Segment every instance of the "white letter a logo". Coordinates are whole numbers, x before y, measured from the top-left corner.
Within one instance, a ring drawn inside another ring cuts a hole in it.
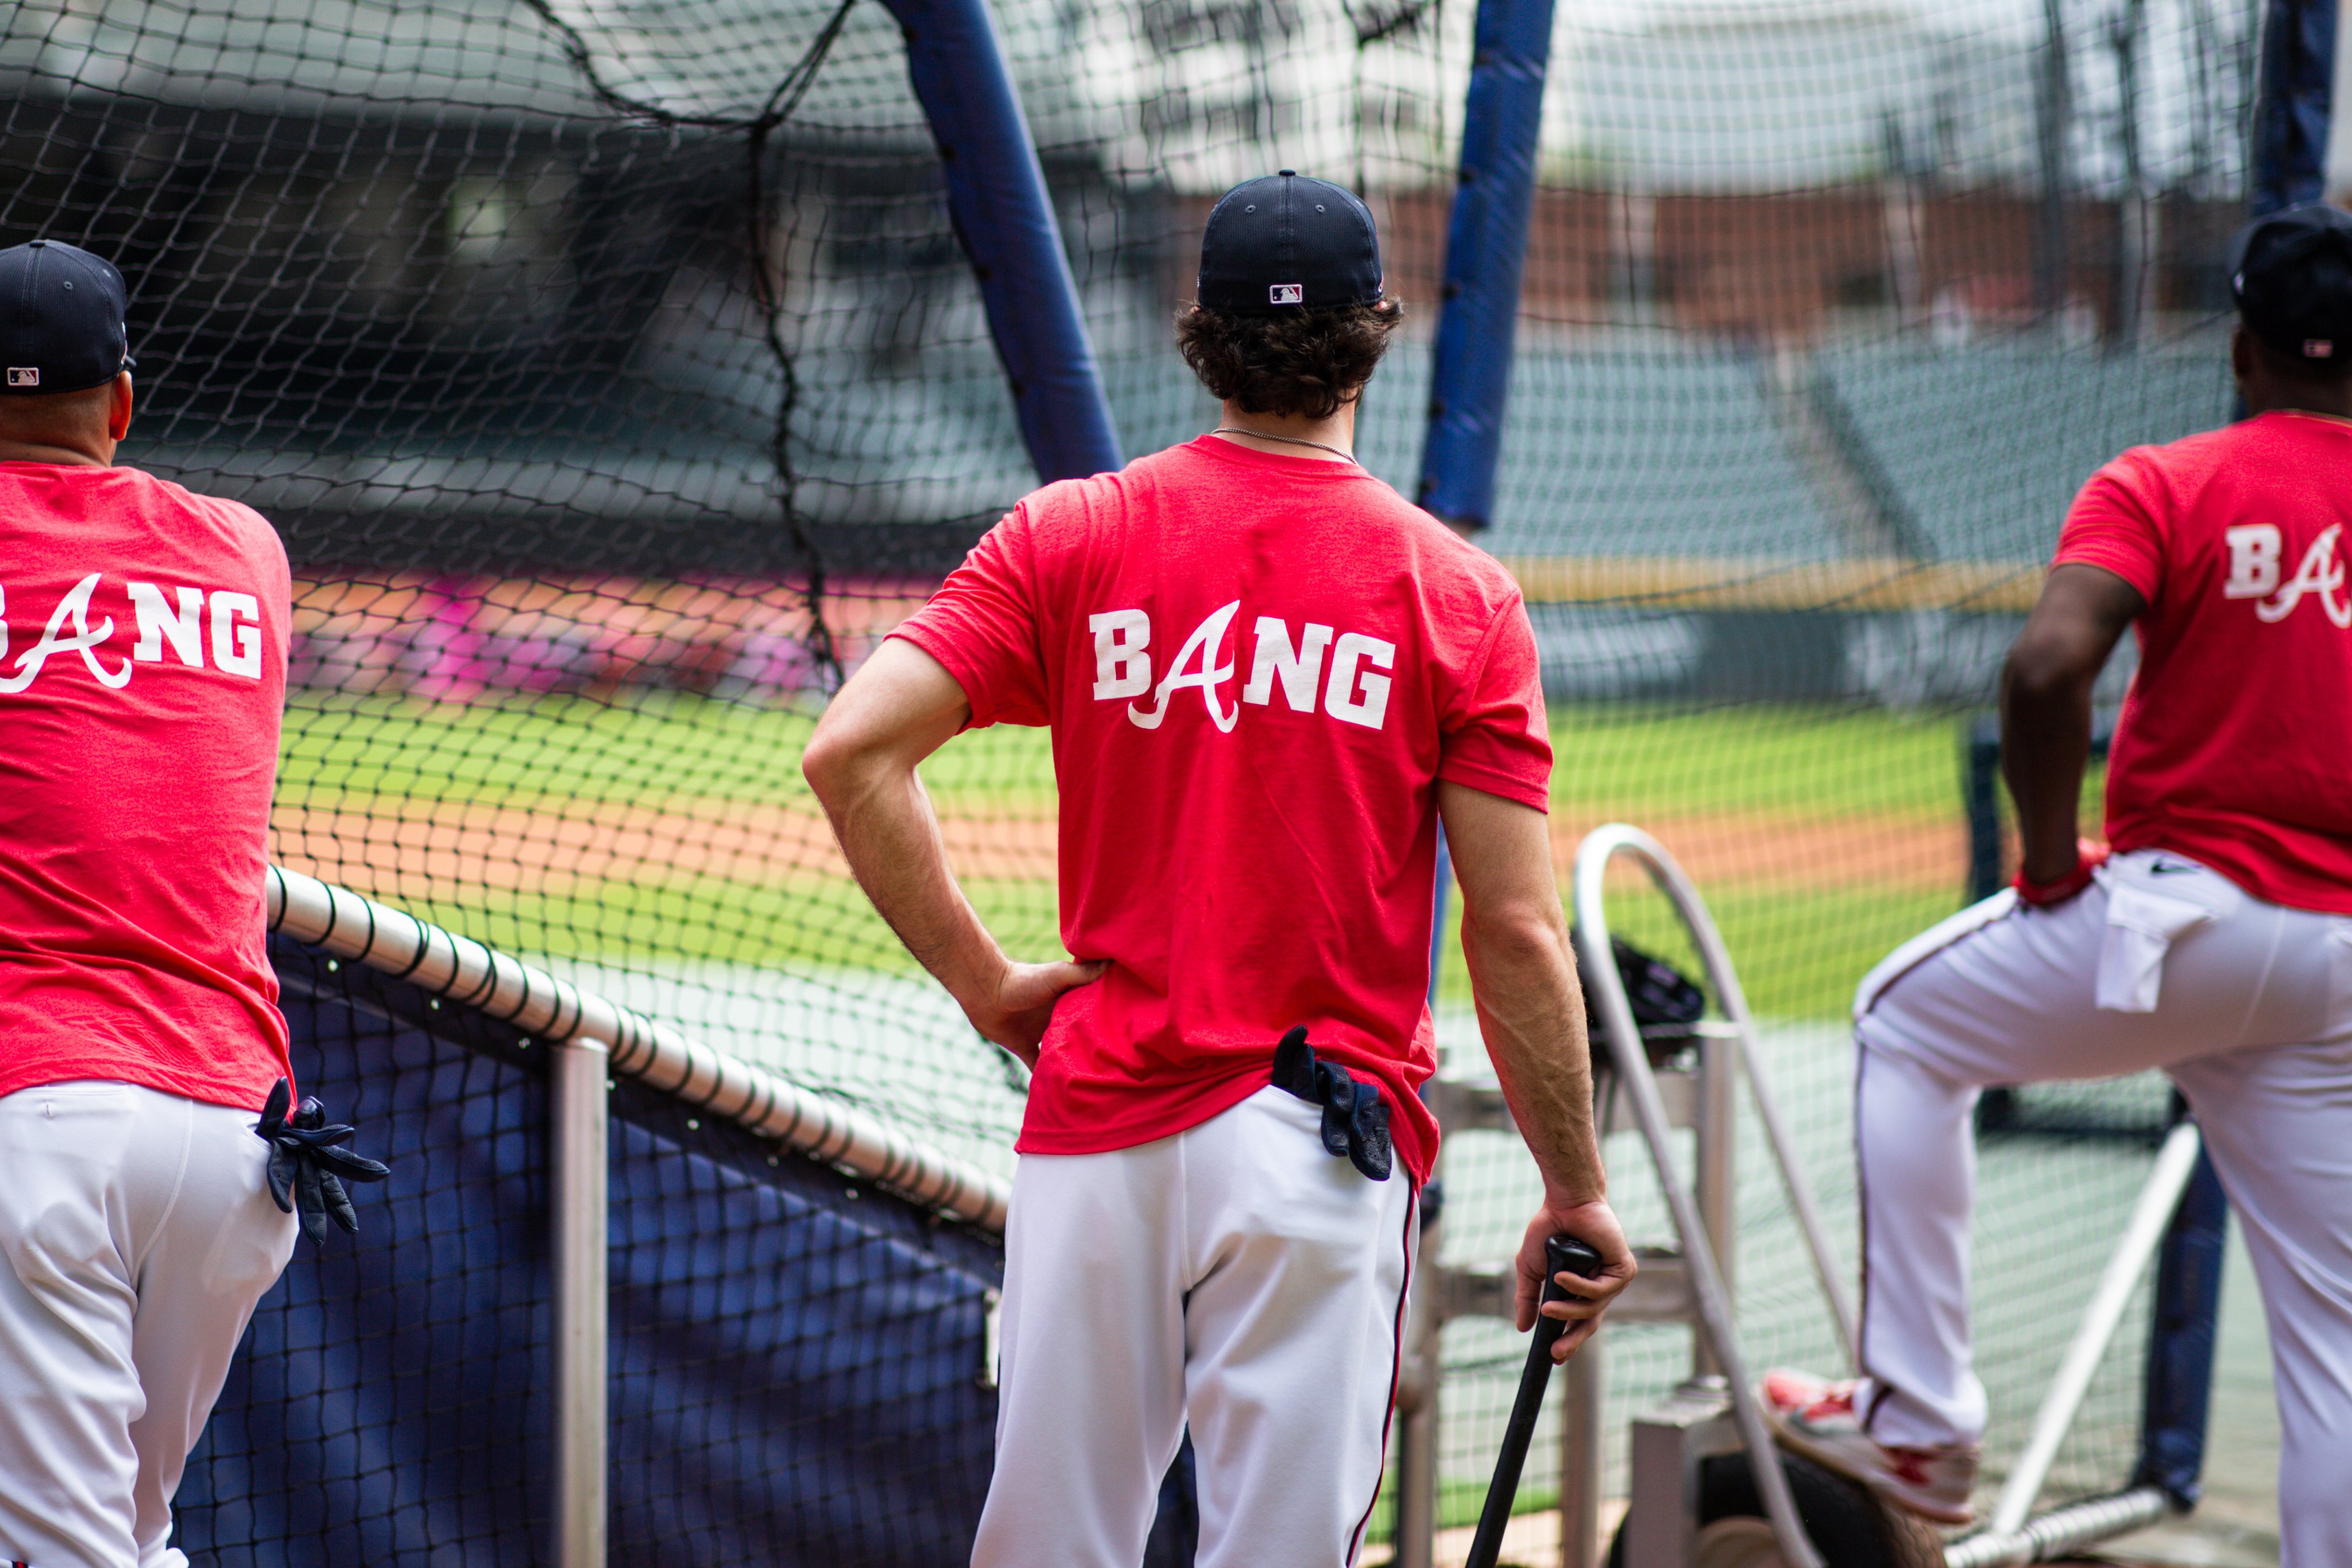
[[[58,601],[39,641],[16,659],[16,674],[0,678],[0,694],[25,691],[39,674],[49,657],[68,653],[78,653],[93,677],[109,689],[120,689],[131,681],[131,663],[126,658],[116,671],[109,672],[100,664],[96,651],[112,635],[112,617],[104,617],[94,629],[88,619],[92,596],[102,574],[92,572],[82,579]],[[75,630],[68,635],[64,632],[69,621]]]
[[[1153,706],[1148,712],[1129,704],[1127,712],[1132,723],[1150,731],[1163,724],[1171,694],[1183,687],[1199,687],[1210,716],[1220,732],[1231,732],[1238,719],[1238,705],[1229,712],[1220,706],[1215,687],[1234,677],[1235,666],[1230,662],[1219,665],[1215,662],[1238,608],[1238,600],[1220,608],[1200,624],[1187,639],[1155,690]]]

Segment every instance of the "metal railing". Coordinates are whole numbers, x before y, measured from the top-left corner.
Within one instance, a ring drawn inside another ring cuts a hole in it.
[[[1853,1362],[1858,1335],[1851,1293],[1765,1069],[1755,1021],[1724,944],[1695,887],[1664,847],[1638,829],[1614,823],[1593,831],[1579,849],[1572,889],[1581,970],[1601,1023],[1595,1037],[1614,1067],[1603,1125],[1629,1117],[1639,1126],[1675,1226],[1675,1246],[1639,1248],[1643,1273],[1612,1308],[1611,1323],[1685,1322],[1695,1328],[1691,1379],[1653,1414],[1634,1420],[1634,1484],[1624,1527],[1628,1567],[1683,1562],[1692,1541],[1686,1467],[1707,1455],[1745,1449],[1782,1563],[1820,1563],[1803,1531],[1739,1350],[1731,1279],[1736,1227],[1733,1109],[1742,1076],[1847,1359]],[[2139,1281],[2199,1171],[2200,1138],[2192,1123],[2171,1129],[1985,1530],[1946,1548],[1948,1568],[1981,1568],[2043,1561],[2161,1519],[2176,1503],[2165,1488],[2147,1480],[2028,1518]],[[1453,1317],[1512,1315],[1510,1270],[1445,1266],[1439,1260],[1443,1218],[1426,1228],[1400,1400],[1398,1568],[1426,1568],[1434,1561],[1436,1410],[1441,1396],[1437,1332]],[[1721,1018],[1688,1028],[1697,1048],[1689,1065],[1653,1066],[1612,955],[1603,894],[1608,864],[1620,855],[1638,862],[1671,904],[1696,950]],[[1568,1365],[1559,1463],[1562,1568],[1593,1568],[1601,1559],[1603,1429],[1601,1363],[1590,1347]],[[1447,1133],[1514,1128],[1496,1086],[1442,1078],[1430,1085],[1430,1105]],[[1679,1128],[1696,1133],[1690,1180],[1685,1182],[1670,1134]]]
[[[773,1071],[720,1052],[646,1016],[519,959],[341,887],[272,865],[266,881],[268,927],[519,1027],[551,1045],[595,1045],[607,1053],[610,1071],[889,1189],[912,1203],[994,1233],[1003,1231],[1010,1191],[1007,1180],[948,1155],[866,1113],[791,1082]]]
[[[1699,1378],[1718,1372],[1782,1557],[1791,1568],[1821,1568],[1822,1559],[1804,1531],[1740,1348],[1734,1301],[1723,1261],[1730,1258],[1734,1220],[1729,1169],[1735,1134],[1728,1113],[1733,1072],[1719,1070],[1712,1075],[1717,1105],[1700,1124],[1700,1148],[1716,1147],[1711,1164],[1723,1174],[1706,1184],[1711,1213],[1702,1213],[1701,1192],[1683,1181],[1668,1116],[1612,953],[1603,890],[1608,862],[1620,854],[1638,861],[1669,901],[1698,951],[1708,986],[1729,1023],[1748,1086],[1848,1354],[1855,1342],[1853,1313],[1818,1209],[1771,1093],[1745,997],[1723,942],[1693,883],[1664,847],[1639,828],[1610,823],[1586,836],[1575,859],[1573,896],[1581,969],[1599,1003],[1617,1076],[1630,1089],[1638,1124],[1675,1224],[1678,1252],[1689,1275],[1696,1337],[1707,1354],[1694,1369]],[[1597,1531],[1580,1521],[1577,1546],[1589,1552],[1597,1546]],[[1601,1434],[1590,1429],[1583,1439],[1597,1450]]]
[[[1611,1310],[1611,1322],[1682,1322],[1695,1325],[1693,1376],[1718,1393],[1732,1388],[1754,1419],[1742,1423],[1751,1453],[1772,1452],[1739,1355],[1729,1292],[1736,1221],[1734,1109],[1741,1063],[1844,1345],[1853,1344],[1853,1311],[1821,1217],[1760,1064],[1754,1022],[1724,946],[1692,883],[1660,844],[1635,828],[1612,824],[1593,831],[1580,848],[1574,894],[1581,972],[1600,1011],[1601,1034],[1616,1065],[1609,1091],[1615,1106],[1641,1125],[1678,1225],[1675,1247],[1638,1249],[1643,1271]],[[1692,1027],[1698,1050],[1693,1067],[1654,1071],[1612,956],[1600,880],[1609,860],[1619,853],[1640,859],[1689,929],[1725,1019]],[[1427,1568],[1434,1561],[1436,1414],[1440,1397],[1439,1333],[1447,1320],[1470,1314],[1508,1319],[1513,1312],[1510,1270],[1444,1266],[1441,1218],[1425,1229],[1409,1327],[1406,1374],[1400,1385],[1397,1568]],[[1567,1368],[1559,1471],[1562,1568],[1595,1568],[1601,1552],[1603,1403],[1600,1358],[1589,1345]],[[1431,1104],[1446,1132],[1512,1129],[1509,1111],[1496,1087],[1441,1079],[1431,1085]],[[1778,1492],[1775,1523],[1790,1563],[1816,1565],[1777,1464],[1757,1467],[1768,1507]],[[1694,1180],[1683,1183],[1668,1136],[1675,1127],[1696,1130]]]
[[[523,1030],[550,1051],[549,1097],[553,1286],[554,1558],[561,1568],[601,1568],[606,1560],[608,1431],[607,1098],[614,1075],[624,1076],[984,1232],[1003,1234],[1010,1185],[854,1109],[681,1035],[663,1024],[520,960],[341,887],[272,865],[266,875],[268,928]]]

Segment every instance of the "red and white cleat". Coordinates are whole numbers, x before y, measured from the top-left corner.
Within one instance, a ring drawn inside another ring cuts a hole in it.
[[[1802,1372],[1781,1369],[1767,1373],[1759,1388],[1767,1419],[1784,1446],[1834,1471],[1866,1485],[1888,1501],[1916,1515],[1948,1526],[1972,1523],[1971,1501],[1980,1455],[1976,1446],[1954,1444],[1932,1448],[1889,1447],[1876,1442],[1863,1430],[1854,1405],[1855,1381],[1832,1382]]]

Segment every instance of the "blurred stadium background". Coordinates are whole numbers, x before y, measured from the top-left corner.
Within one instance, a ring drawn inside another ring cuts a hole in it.
[[[59,236],[111,256],[131,279],[142,413],[124,460],[262,509],[294,559],[298,624],[274,858],[520,956],[1005,1174],[1024,1085],[911,966],[846,875],[796,766],[824,695],[1036,477],[892,12],[841,0],[16,0],[0,14],[0,242]],[[1862,971],[1967,892],[1962,749],[2074,489],[2107,455],[2228,418],[2221,239],[2248,206],[2259,0],[1596,0],[1559,8],[1490,548],[1515,566],[1532,601],[1556,727],[1555,844],[1610,819],[1648,827],[1697,874],[1740,966],[1840,1236],[1852,1245],[1844,1007]],[[404,1181],[372,1250],[298,1262],[191,1478],[184,1535],[222,1562],[530,1555],[545,1320],[532,1069],[510,1030],[282,945],[310,1073],[398,1127]],[[638,1436],[618,1436],[614,1548],[667,1561],[950,1562],[985,1471],[989,1396],[971,1383],[992,1244],[687,1121],[615,1103],[644,1169],[627,1274],[647,1295]],[[1034,143],[1118,435],[1129,455],[1197,434],[1214,413],[1169,345],[1207,205],[1228,183],[1282,164],[1357,184],[1372,202],[1411,326],[1369,395],[1360,450],[1373,471],[1414,493],[1472,50],[1471,0],[998,0],[990,6]],[[2013,1444],[2147,1162],[2164,1089],[2134,1082],[2082,1097],[2119,1136],[1988,1135],[1979,1270],[1997,1434]],[[966,886],[1013,951],[1055,952],[1055,780],[1042,732],[983,732],[959,738],[926,771]],[[1822,1359],[1832,1345],[1760,1160],[1746,1162],[1742,1308],[1759,1360]],[[1448,1328],[1444,1473],[1459,1518],[1491,1458],[1517,1351],[1496,1326]],[[1514,1148],[1468,1134],[1447,1155],[1449,1258],[1500,1257],[1534,1191]],[[2053,1490],[2102,1490],[2131,1469],[2138,1343],[2114,1354]],[[1681,1375],[1682,1331],[1631,1328],[1609,1336],[1616,1416]],[[761,1327],[758,1281],[851,1253],[885,1260],[793,1300],[792,1330]],[[817,1364],[880,1380],[929,1365],[919,1422],[873,1389],[828,1406]],[[1456,950],[1439,986],[1449,1072],[1483,1069]],[[1631,1144],[1614,1144],[1632,1217],[1664,1228]],[[1627,932],[1675,951],[1663,909],[1627,887]]]

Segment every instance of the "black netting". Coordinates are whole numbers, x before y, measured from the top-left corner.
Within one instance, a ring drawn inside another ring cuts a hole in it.
[[[848,878],[796,766],[824,695],[1034,478],[891,15],[829,0],[26,0],[0,15],[0,242],[55,235],[109,254],[130,277],[142,412],[124,458],[263,510],[295,559],[296,640],[274,855],[535,961],[1004,1173],[1024,1087],[914,967]],[[1646,826],[1685,859],[1722,923],[1841,1233],[1852,1202],[1843,1010],[1864,969],[1958,903],[1970,870],[1958,756],[2076,485],[2116,449],[2216,424],[2229,413],[2221,239],[2245,203],[2255,8],[2238,0],[2055,0],[2034,5],[1559,6],[1491,547],[1528,589],[1553,706],[1557,848],[1612,819]],[[1351,182],[1370,196],[1410,323],[1361,410],[1367,465],[1412,494],[1422,446],[1475,6],[1463,0],[1004,0],[992,7],[1032,131],[1121,442],[1130,455],[1206,429],[1213,413],[1170,345],[1207,204],[1230,181],[1285,165]],[[499,1358],[533,1316],[527,1174],[529,1073],[388,1031],[378,1126],[452,1127],[421,1246],[482,1282],[483,1323],[444,1330],[486,1359],[442,1404],[364,1306],[337,1298],[355,1340],[329,1353],[321,1312],[264,1323],[337,1371],[300,1419],[397,1396],[453,1416],[437,1438],[485,1460],[410,1464],[333,1415],[332,1462],[373,1489],[349,1531],[446,1486],[433,1540],[506,1539],[535,1507],[486,1479],[491,1457],[530,1437],[535,1384]],[[1978,1258],[1998,1473],[2147,1155],[2129,1140],[2044,1135],[1990,1144]],[[966,735],[926,768],[958,872],[1011,951],[1055,952],[1055,774],[1042,735]],[[1826,1345],[1774,1199],[1757,1189],[1745,1281],[1759,1356],[1820,1359]],[[1452,1329],[1445,1469],[1451,1518],[1466,1516],[1501,1420],[1500,1331]],[[1518,1152],[1474,1136],[1449,1157],[1451,1258],[1500,1258],[1531,1199]],[[2109,1485],[2128,1466],[2131,1377],[2120,1372],[2067,1461],[2067,1486]],[[215,1455],[268,1451],[290,1511],[320,1507],[299,1445],[242,1437],[258,1407],[241,1391],[215,1427]],[[1640,1331],[1611,1351],[1616,1416],[1685,1364],[1674,1331]],[[786,1200],[698,1145],[693,1207],[737,1215]],[[1481,1065],[1459,960],[1446,959],[1438,1010],[1456,1071]],[[2060,1119],[2142,1124],[2160,1089],[2084,1091]],[[1664,911],[1628,894],[1626,933],[1671,949]],[[257,1528],[208,1502],[190,1516],[236,1540]]]
[[[198,1562],[265,1564],[541,1560],[547,1554],[551,1479],[544,1048],[467,1009],[281,941],[276,950],[303,1085],[362,1127],[359,1144],[393,1163],[393,1179],[362,1194],[361,1234],[300,1249],[264,1302],[179,1495],[178,1544]],[[965,1559],[990,1469],[995,1396],[985,1384],[988,1301],[1003,1269],[994,1241],[936,1223],[901,1200],[625,1082],[613,1092],[610,1151],[610,1542],[614,1559],[674,1563],[943,1564]]]

